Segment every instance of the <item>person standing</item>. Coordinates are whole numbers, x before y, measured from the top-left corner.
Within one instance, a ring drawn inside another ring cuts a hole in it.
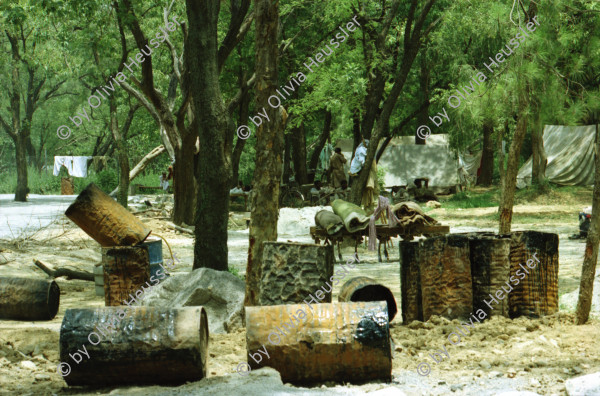
[[[166,194],[168,192],[169,184],[167,177],[167,173],[166,172],[162,172],[162,174],[159,178],[160,184],[160,186]]]
[[[342,185],[342,181],[346,181],[346,177],[344,171],[344,165],[347,161],[347,160],[340,150],[342,149],[336,146],[334,154],[330,157],[330,167],[332,179],[332,183],[334,188],[340,188]]]

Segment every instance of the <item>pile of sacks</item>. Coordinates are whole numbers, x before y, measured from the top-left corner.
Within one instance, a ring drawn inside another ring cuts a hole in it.
[[[356,205],[339,199],[335,200],[332,204],[333,213],[327,210],[321,210],[315,216],[315,222],[316,226],[326,230],[327,234],[331,236],[339,236],[344,228],[350,233],[364,230],[370,225],[374,228],[375,220],[381,212],[387,212],[389,226],[399,225],[404,227],[412,225],[436,225],[437,221],[424,213],[424,212],[418,204],[413,202],[403,202],[390,206],[386,197],[379,196],[379,205],[372,216],[368,216],[364,210]]]

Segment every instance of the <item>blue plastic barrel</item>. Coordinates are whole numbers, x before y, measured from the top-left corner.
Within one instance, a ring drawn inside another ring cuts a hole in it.
[[[157,279],[156,272],[161,269],[160,265],[163,263],[162,243],[161,239],[148,238],[146,241],[140,244],[148,247],[150,266],[150,276],[155,276]],[[159,282],[163,280],[162,278]],[[165,275],[169,276],[168,274]]]

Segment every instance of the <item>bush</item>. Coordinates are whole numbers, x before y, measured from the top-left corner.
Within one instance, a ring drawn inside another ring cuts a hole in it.
[[[86,181],[86,186],[90,182],[94,182],[100,189],[108,193],[115,189],[118,185],[118,181],[119,177],[116,169],[106,168],[100,172],[95,175],[91,178],[81,179]]]

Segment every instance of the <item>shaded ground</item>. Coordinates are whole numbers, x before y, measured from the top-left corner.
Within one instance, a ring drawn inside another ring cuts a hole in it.
[[[457,345],[450,345],[446,338],[457,324],[438,317],[425,322],[402,326],[400,312],[390,326],[394,344],[393,374],[395,385],[407,394],[471,394],[484,395],[512,389],[527,390],[543,394],[565,394],[564,381],[571,377],[600,371],[600,323],[595,315],[586,326],[574,326],[570,312],[562,311],[556,315],[535,320],[495,318],[478,325]],[[103,298],[94,295],[94,286],[91,282],[58,280],[62,301],[57,318],[48,322],[0,321],[0,394],[48,395],[53,394],[125,394],[142,394],[140,388],[78,389],[69,389],[57,373],[59,329],[65,310],[69,308],[99,307],[104,305]],[[31,233],[22,233],[21,238],[0,242],[0,276],[46,277],[32,262],[33,257],[55,265],[67,265],[91,272],[94,264],[100,261],[99,246],[67,219],[59,217],[51,225],[28,238]],[[527,205],[516,205],[513,230],[539,230],[559,233],[559,296],[577,290],[585,243],[568,240],[567,236],[577,231],[577,213],[591,201],[591,191],[582,189],[566,197],[558,197],[555,202],[539,202],[534,199]],[[245,331],[241,330],[234,334],[210,335],[208,373],[209,378],[231,374],[239,362],[245,361]],[[494,219],[495,208],[449,209],[442,208],[428,211],[435,218],[451,227],[451,232],[482,231],[496,231],[497,223]],[[400,308],[398,245],[395,240],[391,252],[392,263],[377,263],[376,254],[359,247],[361,262],[351,275],[371,276],[393,290]],[[145,216],[153,211],[140,216],[156,233],[166,237],[182,262],[175,267],[175,272],[186,272],[192,270],[193,236],[170,229],[166,221]],[[248,241],[248,234],[243,225],[244,214],[238,214],[235,221],[242,226],[231,225],[229,244],[230,265],[244,273]],[[315,209],[282,213],[284,233],[279,237],[283,240],[309,241],[307,226]],[[175,393],[177,388],[144,387],[143,394],[203,394],[202,382],[187,385]],[[428,356],[444,345],[450,357],[438,364]],[[345,388],[365,393],[390,386],[382,383],[359,387],[350,385]],[[431,368],[429,376],[419,376],[415,370],[420,362],[427,362]],[[4,205],[0,210],[0,222],[4,222],[7,213]],[[345,259],[349,257],[354,248],[347,247],[343,251]],[[339,284],[334,290],[334,302],[339,291]],[[43,216],[52,216],[52,210],[47,210]],[[236,394],[247,394],[241,389]]]

